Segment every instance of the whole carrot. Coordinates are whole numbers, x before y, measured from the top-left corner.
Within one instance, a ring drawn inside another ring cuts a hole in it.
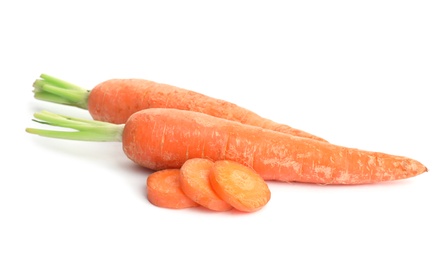
[[[266,180],[328,184],[361,184],[404,179],[424,173],[428,170],[424,165],[413,159],[406,157],[345,147],[310,139],[302,138],[211,116],[197,112],[172,109],[155,108],[143,110],[133,114],[125,124],[114,124],[97,121],[71,118],[47,112],[35,113],[35,118],[46,124],[71,128],[79,131],[71,132],[26,128],[27,132],[48,137],[92,141],[122,141],[123,149],[127,157],[139,165],[155,170],[179,168],[190,158],[207,158],[213,160],[232,160],[252,168]]]
[[[87,90],[70,83],[48,75],[43,74],[33,83],[34,91],[34,97],[40,100],[74,106],[84,109],[88,109],[93,119],[101,121],[119,124],[125,123],[132,114],[140,110],[150,108],[173,108],[200,112],[214,116],[289,134],[302,137],[310,138],[322,141],[327,141],[322,138],[284,124],[280,124],[263,117],[249,110],[229,102],[211,97],[192,91],[170,85],[143,79],[113,79],[105,81],[97,85],[91,90]]]

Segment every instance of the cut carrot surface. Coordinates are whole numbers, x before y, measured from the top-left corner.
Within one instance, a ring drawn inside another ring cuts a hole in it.
[[[209,175],[214,164],[214,162],[208,159],[197,158],[193,158],[186,161],[182,166],[180,170],[180,181],[181,187],[184,193],[190,198],[194,201],[208,209],[216,211],[227,211],[233,208],[232,206],[223,200],[216,194],[211,185],[209,179]]]
[[[254,212],[260,209],[268,203],[271,197],[271,193],[264,179],[252,169],[237,162],[227,160],[215,161],[210,175],[209,176],[211,185],[217,194],[225,201],[238,210],[246,212]]]
[[[185,208],[196,207],[200,205],[198,204],[186,196],[181,189],[179,177],[180,173],[180,169],[167,169],[165,170],[157,171],[151,174],[147,179],[147,197],[150,202],[155,205],[159,207],[174,209],[181,209]]]

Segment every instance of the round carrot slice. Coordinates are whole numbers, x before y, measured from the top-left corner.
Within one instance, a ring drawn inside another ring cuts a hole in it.
[[[226,160],[222,160],[214,162],[209,178],[211,185],[218,196],[238,210],[246,212],[253,212],[258,210],[267,204],[271,197],[271,193],[264,179],[251,168],[237,162]]]
[[[216,194],[211,185],[209,179],[209,175],[214,162],[208,159],[197,158],[193,158],[186,161],[182,166],[180,170],[180,183],[182,190],[189,198],[208,209],[216,211],[227,211],[233,208],[232,206],[223,200]]]
[[[180,170],[178,169],[167,169],[154,172],[147,179],[147,197],[150,202],[155,205],[159,207],[175,209],[180,209],[185,208],[196,207],[200,205],[198,204],[186,196],[181,189],[179,180]]]

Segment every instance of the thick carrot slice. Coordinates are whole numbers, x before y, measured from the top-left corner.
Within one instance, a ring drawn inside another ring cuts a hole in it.
[[[208,209],[216,211],[227,211],[233,208],[232,206],[220,198],[215,192],[211,186],[209,179],[209,175],[214,164],[214,162],[208,159],[197,158],[193,158],[186,161],[182,166],[180,170],[180,184],[183,192],[190,198],[194,201]]]
[[[147,179],[147,197],[150,202],[155,205],[159,207],[175,209],[187,208],[200,206],[198,204],[186,196],[181,189],[179,180],[180,170],[178,169],[167,169],[165,170],[157,171],[151,174]]]
[[[246,212],[254,212],[260,209],[267,204],[271,197],[271,193],[264,179],[251,168],[236,162],[227,160],[215,161],[210,176],[209,174],[210,183],[217,194],[225,201],[238,210]]]

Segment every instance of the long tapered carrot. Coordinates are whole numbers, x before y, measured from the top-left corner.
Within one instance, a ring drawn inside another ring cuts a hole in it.
[[[174,109],[154,108],[140,111],[132,115],[125,124],[113,124],[72,118],[45,112],[34,114],[35,118],[46,124],[76,129],[78,131],[72,132],[27,128],[26,132],[48,137],[92,141],[122,141],[123,150],[128,158],[140,165],[155,170],[170,168],[180,168],[189,158],[208,158],[212,160],[232,160],[252,168],[266,180],[289,181],[328,184],[356,184],[371,183],[409,178],[426,172],[427,168],[418,161],[407,157],[346,147],[305,138],[298,137],[211,116],[201,113]]]
[[[216,211],[227,211],[233,208],[232,206],[217,195],[210,184],[209,175],[211,173],[211,169],[214,165],[214,162],[208,159],[198,158],[193,158],[188,160],[184,163],[180,169],[180,183],[182,191],[190,198],[194,201],[208,209]]]
[[[219,160],[221,161],[216,161],[211,169],[211,174],[209,175],[209,179],[214,191],[225,201],[234,207],[235,209],[246,212],[254,212],[261,209],[263,207],[268,203],[271,197],[271,193],[268,186],[262,177],[256,173],[253,169],[237,162],[226,160]]]
[[[34,91],[34,97],[40,100],[79,107],[88,110],[92,117],[96,120],[119,124],[125,123],[132,114],[140,110],[150,108],[173,108],[201,112],[206,114],[268,129],[298,136],[315,139],[322,141],[327,141],[322,138],[284,124],[280,124],[263,117],[249,110],[229,102],[211,97],[192,91],[170,85],[142,79],[113,79],[105,81],[97,85],[91,90],[87,90],[70,83],[48,75],[43,74],[33,83]]]
[[[157,171],[148,176],[146,183],[147,185],[147,199],[153,204],[159,207],[174,209],[181,209],[185,208],[198,207],[199,205],[184,194],[181,188],[179,179],[180,171],[179,169],[167,169],[163,170]]]

